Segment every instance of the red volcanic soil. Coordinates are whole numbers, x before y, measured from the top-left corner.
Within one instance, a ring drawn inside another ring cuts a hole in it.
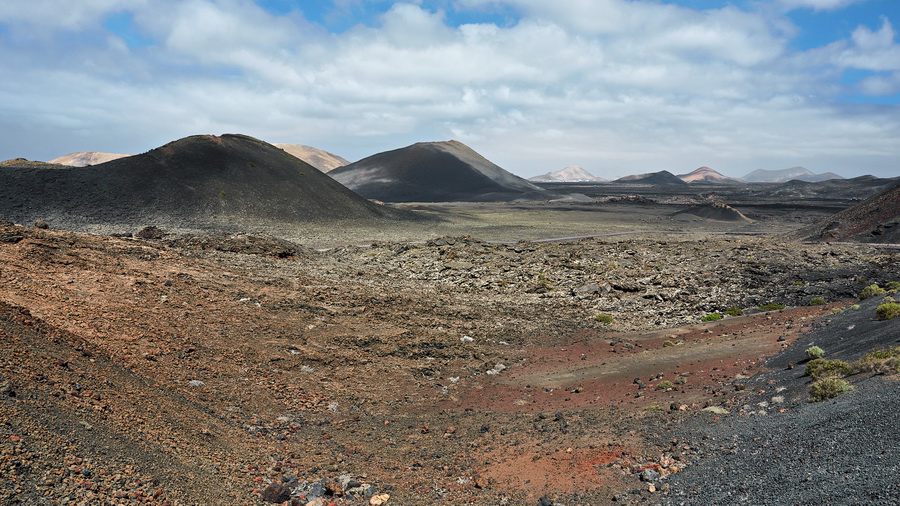
[[[488,377],[460,395],[458,402],[446,407],[486,409],[509,413],[581,409],[610,405],[642,407],[676,402],[682,404],[698,402],[736,378],[754,374],[765,360],[785,348],[812,325],[813,317],[828,313],[835,305],[802,307],[726,319],[721,321],[645,333],[623,334],[597,334],[586,331],[569,345],[531,348],[524,363],[499,377]],[[662,380],[677,383],[672,389],[656,389]],[[647,387],[639,389],[636,380],[643,382]]]
[[[743,384],[743,380],[763,370],[766,359],[779,353],[811,328],[817,317],[830,313],[837,305],[796,308],[727,319],[722,321],[651,332],[621,334],[584,331],[568,345],[530,348],[522,364],[501,374],[487,376],[457,395],[457,400],[441,404],[442,409],[503,413],[540,413],[533,424],[544,427],[593,425],[590,437],[560,437],[548,443],[540,438],[523,441],[521,445],[502,445],[484,455],[489,463],[482,472],[497,483],[527,491],[532,500],[548,489],[570,493],[586,489],[614,491],[628,485],[620,469],[641,470],[648,467],[665,475],[683,470],[681,464],[646,439],[644,414],[652,415],[658,411],[695,412],[708,405],[717,405],[716,398],[726,401]],[[674,388],[657,389],[662,381],[673,381]]]

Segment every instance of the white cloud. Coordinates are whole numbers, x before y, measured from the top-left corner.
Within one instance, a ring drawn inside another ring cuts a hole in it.
[[[777,0],[780,4],[789,9],[803,8],[807,8],[819,11],[826,10],[835,10],[845,8],[852,4],[861,2],[867,0]]]
[[[13,25],[24,24],[41,27],[45,29],[63,28],[69,30],[82,30],[91,25],[95,24],[110,13],[125,9],[138,8],[146,4],[147,0],[83,0],[64,2],[57,0],[38,0],[16,1],[11,0],[0,3],[0,19]]]
[[[528,176],[576,163],[607,177],[648,170],[690,170],[704,164],[739,176],[755,168],[778,168],[802,164],[818,171],[849,169],[852,161],[862,159],[890,170],[900,153],[895,140],[900,120],[887,109],[854,114],[852,109],[828,104],[840,86],[837,80],[845,67],[894,73],[863,80],[859,90],[875,96],[898,92],[896,35],[887,19],[879,30],[857,29],[851,38],[807,53],[791,52],[786,20],[730,7],[701,11],[647,1],[604,0],[559,2],[509,0],[524,16],[513,26],[477,24],[449,27],[445,13],[423,7],[417,2],[397,2],[368,26],[360,24],[336,35],[302,18],[301,13],[275,16],[248,0],[161,0],[137,3],[102,0],[81,1],[66,20],[47,21],[52,2],[37,0],[19,9],[0,5],[0,27],[11,19],[22,26],[17,37],[39,28],[67,42],[65,47],[46,44],[5,46],[0,37],[0,72],[18,76],[0,83],[0,158],[27,155],[16,150],[35,145],[44,160],[75,150],[143,151],[182,136],[197,133],[241,132],[275,142],[294,142],[319,146],[352,159],[419,141],[458,138],[509,170]],[[158,43],[131,49],[122,39],[101,29],[106,15],[123,11],[131,14],[136,29]],[[458,0],[457,5],[484,8],[490,0]],[[337,9],[353,13],[360,0],[347,0]],[[38,147],[35,131],[59,144]],[[820,8],[841,3],[818,2]]]
[[[873,31],[863,25],[854,30],[851,42],[838,45],[841,49],[836,56],[837,63],[842,66],[875,71],[893,71],[900,70],[900,44],[894,43],[895,33],[891,24],[887,18],[882,18],[882,27],[877,31]]]

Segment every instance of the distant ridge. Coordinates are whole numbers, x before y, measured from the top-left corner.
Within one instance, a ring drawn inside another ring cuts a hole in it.
[[[49,161],[48,163],[77,167],[81,167],[99,164],[126,157],[133,155],[125,154],[108,153],[89,151],[82,151],[61,156]]]
[[[807,182],[819,182],[834,179],[843,179],[843,177],[831,172],[820,174],[816,174],[803,167],[798,166],[792,168],[777,170],[772,170],[758,169],[746,175],[742,178],[745,182],[754,183],[783,183],[793,180],[797,180]]]
[[[572,165],[556,171],[528,178],[529,181],[538,182],[604,182],[609,180],[600,177],[596,177],[580,166],[576,165]]]
[[[24,223],[46,218],[53,225],[60,222],[81,226],[110,224],[140,226],[153,225],[191,228],[249,226],[276,221],[283,225],[350,220],[392,219],[406,217],[407,213],[370,202],[358,196],[315,168],[278,148],[248,136],[227,134],[222,136],[202,135],[183,138],[142,154],[119,159],[90,167],[73,167],[66,170],[9,166],[0,169],[4,182],[0,187],[0,216]]]
[[[669,172],[664,170],[659,172],[626,176],[613,181],[613,183],[641,184],[658,185],[670,184],[681,185],[686,185],[686,182]]]
[[[677,175],[678,178],[688,183],[724,183],[732,184],[741,182],[741,180],[725,176],[709,167],[703,166],[687,174]]]
[[[494,164],[460,141],[418,143],[404,148],[377,154],[332,171],[328,174],[363,197],[390,202],[492,201],[499,201],[529,198],[546,198],[544,190]]]
[[[318,169],[323,172],[329,172],[337,168],[350,164],[348,160],[327,151],[309,146],[297,144],[276,143],[274,146],[278,147]]]

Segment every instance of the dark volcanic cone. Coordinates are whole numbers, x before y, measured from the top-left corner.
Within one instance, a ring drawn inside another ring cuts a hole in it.
[[[709,204],[697,205],[692,206],[687,209],[675,213],[675,216],[687,214],[707,219],[721,221],[741,221],[752,222],[752,220],[736,209],[726,204],[719,202]]]
[[[612,181],[613,183],[636,184],[661,185],[665,184],[684,185],[689,184],[678,177],[667,171],[664,170],[659,172],[626,176]]]
[[[800,240],[827,241],[851,241],[881,243],[900,243],[900,184],[895,184],[886,190],[811,226],[805,227],[789,234],[789,237]]]
[[[406,213],[375,204],[360,197],[311,166],[284,151],[262,141],[243,135],[203,135],[184,138],[143,154],[115,160],[86,168],[52,169],[17,166],[13,164],[0,168],[3,183],[0,187],[0,217],[26,223],[42,217],[63,228],[78,228],[85,225],[155,225],[194,228],[248,227],[263,222],[281,222],[285,225],[342,220],[370,220],[405,217]]]
[[[331,171],[329,175],[364,197],[393,202],[489,201],[510,200],[524,198],[546,198],[544,190],[494,164],[473,150],[458,141],[419,143],[403,148],[374,155],[349,165]]]

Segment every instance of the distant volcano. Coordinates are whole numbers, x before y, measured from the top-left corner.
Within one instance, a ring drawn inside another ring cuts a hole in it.
[[[337,168],[350,164],[349,161],[339,156],[317,148],[309,146],[297,144],[276,143],[274,146],[278,147],[318,169],[323,172],[329,172]]]
[[[143,154],[122,158],[87,168],[56,169],[7,166],[0,168],[4,183],[0,189],[0,217],[26,223],[40,218],[84,225],[106,224],[159,225],[194,227],[232,225],[277,221],[287,224],[355,219],[362,220],[402,217],[404,213],[365,200],[308,164],[265,142],[244,135],[200,135],[180,139]]]
[[[419,143],[403,148],[374,155],[346,166],[331,171],[329,175],[364,197],[391,202],[491,201],[500,201],[524,198],[545,198],[544,190],[494,164],[467,146],[457,141]]]
[[[577,165],[572,165],[556,171],[532,177],[527,180],[537,182],[604,182],[608,180],[603,178],[594,176],[589,172],[583,168]]]
[[[678,175],[677,177],[688,183],[739,183],[742,182],[738,179],[725,176],[714,170],[708,167],[703,166],[687,174]]]
[[[89,151],[77,152],[61,156],[49,161],[48,163],[77,167],[81,167],[99,164],[126,157],[133,155],[126,154],[108,153]]]
[[[678,177],[669,172],[664,170],[659,172],[626,176],[613,181],[613,183],[639,184],[658,185],[672,184],[677,185],[686,185],[687,183]]]

